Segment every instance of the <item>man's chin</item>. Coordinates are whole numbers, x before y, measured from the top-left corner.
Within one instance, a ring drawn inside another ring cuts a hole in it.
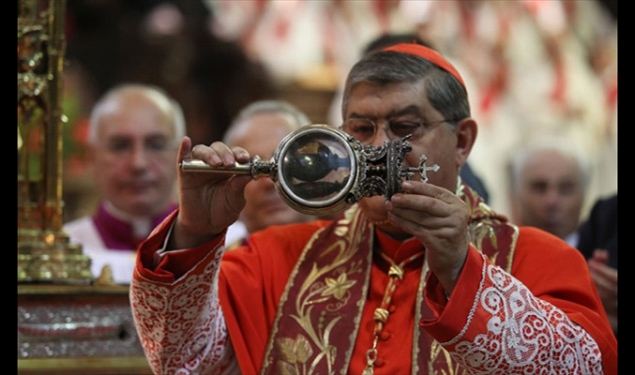
[[[304,221],[304,216],[303,216],[295,211],[289,210],[288,206],[285,210],[279,210],[272,212],[268,214],[266,219],[269,221],[270,225],[281,225],[301,222]]]
[[[154,216],[159,210],[163,209],[163,205],[155,202],[149,202],[146,200],[142,200],[140,201],[133,202],[128,205],[129,209],[128,213],[134,216],[144,217],[147,216]]]
[[[377,223],[376,228],[396,239],[403,240],[412,237],[412,235],[404,231],[400,228],[387,221],[383,222]]]
[[[372,196],[374,197],[365,198],[361,199],[358,204],[360,208],[366,215],[370,220],[374,222],[379,222],[387,220],[387,211],[385,207],[385,198],[382,196]]]
[[[396,238],[405,238],[411,236],[398,227],[389,221],[387,211],[385,207],[385,198],[382,196],[373,196],[375,197],[365,198],[359,201],[359,206],[363,213],[364,212],[369,221],[382,231],[391,235]]]

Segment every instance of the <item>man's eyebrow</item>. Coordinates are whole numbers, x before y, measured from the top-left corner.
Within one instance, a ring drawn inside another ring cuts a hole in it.
[[[131,140],[129,139],[133,138],[126,134],[113,134],[106,138],[106,140],[115,140],[119,141],[124,140]]]
[[[420,117],[421,116],[421,112],[419,107],[418,106],[413,104],[401,109],[394,110],[389,113],[387,117],[396,117],[406,115],[416,115]],[[361,115],[357,113],[353,112],[352,112],[349,117],[352,118],[368,118],[368,116]]]
[[[356,118],[361,119],[359,118],[364,119],[369,117],[367,116],[361,115],[357,113],[353,112],[354,113],[351,113],[349,117],[352,118]]]
[[[421,112],[419,107],[416,105],[410,105],[402,109],[391,111],[388,117],[394,117],[406,115],[414,115],[421,116]]]
[[[153,134],[148,134],[143,138],[148,139],[152,139],[165,138],[169,138],[169,136],[165,134],[159,133],[151,133]]]

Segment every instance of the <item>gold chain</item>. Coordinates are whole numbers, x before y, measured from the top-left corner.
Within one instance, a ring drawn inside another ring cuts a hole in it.
[[[421,257],[424,253],[422,252],[415,254],[403,261],[398,265],[391,259],[382,252],[380,252],[381,257],[390,264],[390,268],[388,274],[390,278],[386,287],[380,307],[376,308],[373,315],[373,319],[375,322],[373,333],[373,342],[371,347],[366,354],[366,366],[361,375],[372,375],[374,372],[374,365],[377,359],[377,349],[379,338],[387,321],[390,314],[389,307],[392,297],[399,283],[403,278],[404,274],[404,266],[409,263]]]

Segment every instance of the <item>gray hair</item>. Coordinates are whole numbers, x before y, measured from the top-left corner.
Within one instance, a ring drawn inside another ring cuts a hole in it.
[[[344,99],[342,103],[342,113],[344,118],[350,90],[359,83],[366,82],[382,85],[396,83],[409,82],[413,83],[425,80],[427,97],[434,108],[438,111],[450,122],[455,122],[470,117],[470,109],[466,89],[452,75],[425,59],[411,55],[389,51],[380,51],[366,56],[354,65],[349,74],[346,83],[344,93]]]
[[[563,156],[572,159],[577,164],[582,191],[586,191],[590,180],[590,165],[588,159],[584,157],[581,151],[573,144],[565,139],[555,138],[541,138],[543,139],[533,141],[523,148],[514,152],[513,156],[510,159],[508,166],[509,187],[511,192],[517,191],[521,180],[521,175],[531,157],[541,152],[548,151],[554,151]]]
[[[348,103],[348,97],[352,88],[359,83],[366,82],[381,85],[387,85],[393,83],[425,81],[426,94],[433,107],[442,114],[444,118],[450,122],[455,122],[470,117],[470,105],[467,98],[467,92],[464,86],[460,83],[449,73],[425,59],[416,56],[390,51],[378,51],[363,58],[355,64],[348,75],[344,89],[344,99],[342,103],[342,117],[346,116],[346,107]]]
[[[101,97],[95,105],[91,113],[89,125],[88,142],[94,144],[97,140],[99,121],[104,113],[110,111],[119,99],[129,93],[139,93],[151,101],[169,118],[174,129],[174,142],[177,144],[185,135],[185,122],[183,112],[181,106],[161,89],[155,86],[140,84],[123,84],[114,87]]]
[[[241,110],[225,133],[223,142],[230,145],[233,137],[237,130],[239,124],[246,119],[258,114],[265,113],[279,113],[288,115],[292,120],[291,125],[294,129],[311,124],[311,122],[308,116],[290,103],[280,100],[261,100],[250,104]]]

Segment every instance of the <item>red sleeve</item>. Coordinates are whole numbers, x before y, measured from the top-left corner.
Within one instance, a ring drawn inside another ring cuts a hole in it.
[[[223,236],[196,248],[170,251],[155,260],[157,250],[163,248],[165,240],[176,214],[175,212],[156,228],[146,241],[140,245],[130,289],[130,299],[136,330],[153,373],[161,374],[190,373],[222,373],[222,369],[234,362],[233,352],[228,344],[228,337],[222,311],[218,302],[217,283],[223,252],[220,248]]]
[[[148,280],[165,283],[172,283],[191,270],[204,259],[213,259],[213,254],[223,243],[225,232],[221,233],[215,238],[195,248],[187,249],[172,250],[164,253],[160,256],[160,260],[157,263],[157,253],[164,245],[166,237],[178,213],[177,209],[154,229],[147,239],[140,244],[137,253],[134,277],[141,277]]]
[[[529,288],[535,296],[558,307],[574,322],[585,329],[597,343],[602,353],[602,360],[605,374],[617,374],[617,341],[613,332],[605,311],[589,272],[587,264],[581,253],[560,239],[536,228],[523,227],[521,231],[512,267],[512,274]]]
[[[592,283],[587,266],[581,254],[556,237],[535,229],[522,228],[517,242],[511,275],[487,262],[475,249],[470,248],[464,267],[452,294],[447,302],[435,277],[431,275],[425,290],[429,314],[420,322],[420,326],[432,335],[463,365],[476,371],[488,371],[488,364],[506,361],[510,373],[535,370],[535,366],[550,367],[555,371],[571,372],[572,368],[579,373],[617,374],[617,344],[596,291]]]
[[[434,274],[430,274],[424,293],[424,299],[430,309],[431,316],[422,319],[420,326],[428,331],[438,341],[442,342],[447,341],[454,337],[465,324],[470,311],[473,307],[474,303],[465,303],[465,301],[474,301],[481,283],[484,260],[479,251],[470,245],[464,265],[451,295],[446,299],[443,288]]]

